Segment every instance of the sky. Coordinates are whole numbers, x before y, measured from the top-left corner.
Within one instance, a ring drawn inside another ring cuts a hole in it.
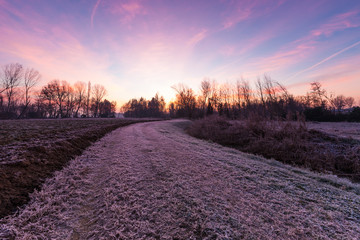
[[[71,83],[81,81],[104,85],[108,91],[107,99],[116,100],[119,106],[130,99],[142,96],[148,99],[158,93],[168,101],[174,98],[176,92],[170,87],[182,82],[197,91],[203,78],[215,79],[219,83],[232,83],[241,78],[252,82],[265,74],[286,86],[292,94],[301,95],[309,91],[310,82],[317,81],[330,92],[352,96],[360,102],[360,0],[354,0],[227,0],[45,0],[0,0],[0,65],[16,62],[37,69],[42,75],[41,86],[54,79],[66,80]]]

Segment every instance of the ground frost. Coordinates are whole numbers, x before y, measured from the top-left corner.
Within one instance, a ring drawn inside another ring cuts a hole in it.
[[[331,185],[338,178],[322,176],[225,148],[213,143],[192,138],[185,134],[181,127],[187,122],[181,121],[169,121],[138,124],[116,130],[99,141],[70,163],[68,167],[56,173],[54,177],[47,180],[41,190],[33,193],[29,204],[15,214],[1,220],[0,233],[22,239],[85,239],[264,239],[355,239],[360,237],[359,214],[360,198],[358,194],[359,186],[339,179],[341,188]]]

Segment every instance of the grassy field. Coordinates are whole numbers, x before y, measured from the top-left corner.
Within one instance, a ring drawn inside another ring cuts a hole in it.
[[[184,120],[176,120],[137,124],[124,128],[115,130],[86,149],[83,154],[70,161],[68,165],[46,180],[41,189],[31,194],[31,200],[16,213],[0,220],[0,239],[40,239],[265,239],[342,239],[360,239],[360,185],[332,175],[320,174],[288,165],[275,160],[244,153],[212,142],[191,137],[183,131],[192,122]]]
[[[341,177],[345,177],[360,183],[360,142],[355,129],[359,130],[359,124],[343,123],[303,123],[259,120],[231,121],[221,118],[209,118],[196,121],[187,131],[193,136],[219,143],[225,146],[230,146],[245,152],[262,155],[267,158],[272,158],[292,165],[303,166],[312,170],[327,173],[332,173]]]
[[[306,126],[310,129],[314,129],[320,131],[325,132],[329,134],[334,135],[338,137],[351,138],[355,139],[360,140],[360,123],[356,122],[320,122],[322,123],[316,122],[308,122]]]
[[[53,172],[62,168],[69,160],[78,155],[86,148],[109,132],[117,128],[138,122],[142,122],[145,120],[103,119],[45,119],[41,120],[14,120],[0,121],[0,217],[7,215],[19,206],[28,201],[28,193],[39,187],[46,178],[52,175]]]

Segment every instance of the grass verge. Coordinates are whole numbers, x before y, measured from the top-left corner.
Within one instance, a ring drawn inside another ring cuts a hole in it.
[[[299,123],[275,121],[268,121],[254,118],[242,121],[232,121],[218,117],[213,117],[195,121],[187,130],[190,135],[199,138],[213,141],[222,145],[232,147],[244,152],[261,155],[267,158],[273,158],[284,163],[305,167],[316,171],[335,174],[341,177],[345,177],[356,182],[360,182],[360,141],[347,138],[342,138],[331,135],[315,130],[308,130],[304,123]]]
[[[29,199],[29,195],[34,189],[39,188],[46,178],[50,177],[54,172],[61,169],[73,158],[81,153],[94,142],[115,129],[135,123],[144,122],[144,120],[133,120],[85,119],[79,120],[37,120],[33,121],[29,120],[11,121],[2,122],[1,130],[6,133],[2,136],[8,138],[2,142],[0,140],[3,156],[0,162],[0,217],[3,217],[13,212],[17,207],[26,203]],[[32,133],[31,137],[25,134]]]

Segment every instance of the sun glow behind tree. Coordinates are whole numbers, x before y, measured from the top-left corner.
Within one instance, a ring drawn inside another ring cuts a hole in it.
[[[135,0],[131,1],[99,0],[74,2],[69,0],[56,2],[50,1],[11,1],[1,0],[0,5],[0,30],[3,34],[0,40],[0,65],[15,61],[34,68],[42,73],[41,85],[56,78],[64,79],[72,84],[81,81],[104,85],[108,90],[108,96],[122,105],[127,100],[136,96],[143,96],[148,99],[158,92],[168,101],[175,99],[171,87],[181,81],[195,90],[205,77],[215,78],[219,83],[234,82],[244,77],[254,87],[258,76],[269,75],[298,94],[303,94],[307,91],[309,82],[320,81],[330,92],[358,98],[359,81],[360,71],[357,64],[360,60],[360,3],[355,0],[348,0],[344,2],[329,0],[321,2],[307,1],[285,1],[281,0],[261,1],[145,1]]]

